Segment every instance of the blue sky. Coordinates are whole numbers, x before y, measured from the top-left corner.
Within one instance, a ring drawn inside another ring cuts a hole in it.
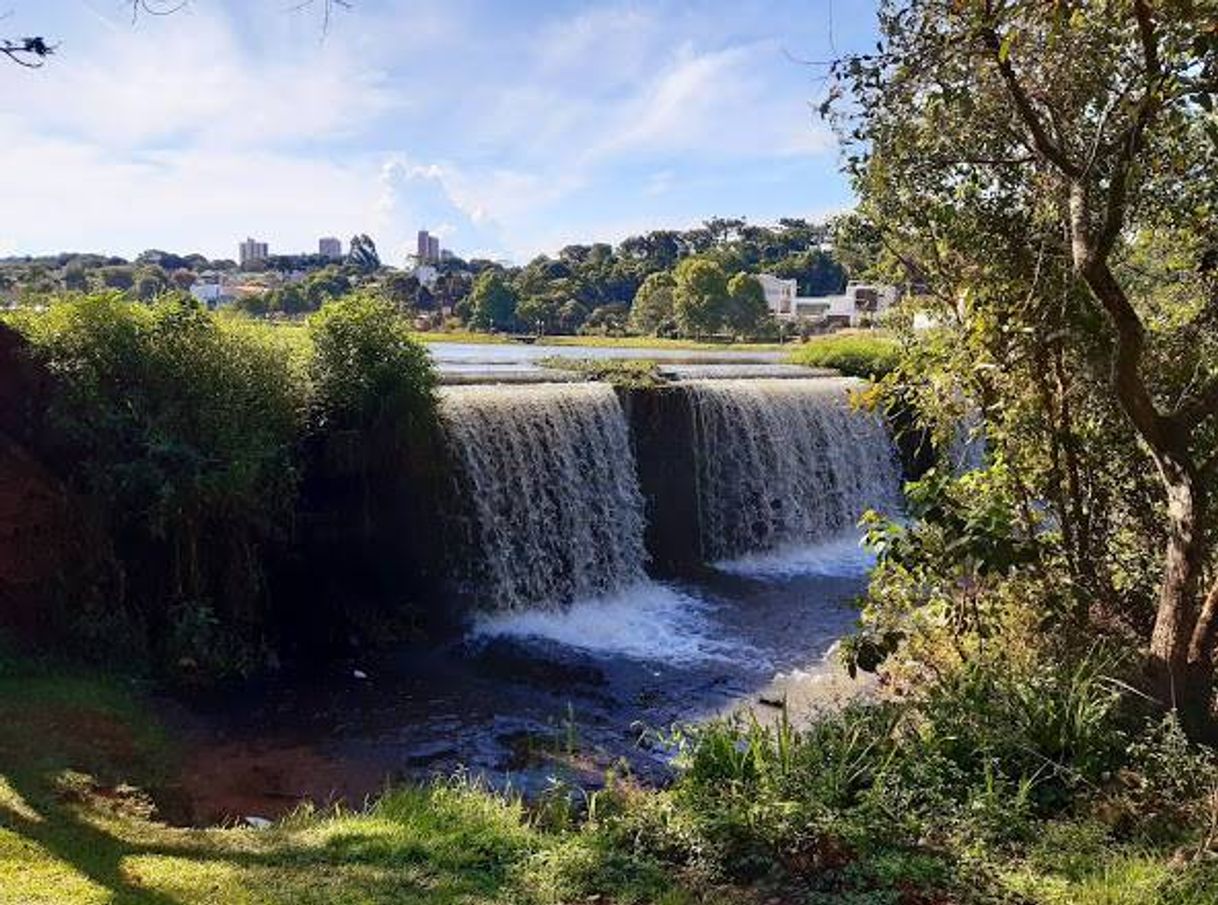
[[[355,0],[353,10],[337,15],[323,41],[317,9],[289,12],[289,0],[193,0],[175,16],[142,18],[133,25],[123,0],[8,0],[0,35],[42,34],[60,42],[59,54],[39,72],[0,67],[0,184],[9,210],[28,212],[0,223],[0,255],[89,249],[130,256],[149,246],[230,257],[245,234],[266,240],[275,252],[315,249],[317,236],[369,232],[388,263],[401,263],[418,228],[430,228],[458,253],[523,261],[575,241],[608,240],[654,228],[684,228],[716,214],[767,222],[782,216],[822,217],[852,204],[832,136],[812,111],[823,90],[816,69],[800,63],[869,46],[875,4],[845,0],[576,3],[503,0]]]

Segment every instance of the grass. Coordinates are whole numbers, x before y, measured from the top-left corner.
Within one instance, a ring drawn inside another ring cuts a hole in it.
[[[616,854],[597,831],[546,826],[516,798],[493,793],[461,778],[424,787],[399,787],[361,811],[302,809],[265,830],[234,826],[195,829],[170,826],[159,820],[148,791],[171,786],[176,751],[151,714],[151,701],[121,680],[39,668],[0,662],[0,862],[0,905],[93,905],[169,905],[173,903],[464,903],[557,903],[603,894],[621,902],[689,902],[677,879],[651,860]]]
[[[142,689],[120,679],[4,660],[0,657],[0,904],[165,905],[188,903],[420,903],[480,905],[495,903],[712,903],[813,902],[828,905],[1001,902],[1059,905],[1195,905],[1218,902],[1218,863],[1176,856],[1180,840],[1157,846],[1115,836],[1110,825],[1082,814],[1039,824],[1024,847],[980,845],[946,835],[930,845],[887,842],[879,825],[864,838],[842,833],[849,824],[849,799],[864,790],[870,750],[864,723],[847,720],[786,744],[713,728],[685,778],[668,791],[622,785],[589,798],[589,815],[575,820],[569,807],[524,803],[460,777],[426,786],[396,788],[361,810],[303,808],[266,829],[229,826],[195,829],[170,826],[159,819],[148,791],[172,788],[177,752]],[[768,840],[785,848],[781,867],[761,855]],[[811,804],[806,823],[790,818]]]
[[[581,374],[589,380],[607,382],[617,386],[636,388],[651,387],[659,385],[665,382],[659,372],[657,363],[653,360],[637,359],[580,359],[557,356],[551,356],[538,360],[541,367]]]
[[[882,377],[896,367],[899,359],[899,347],[896,341],[886,334],[875,332],[859,333],[840,333],[812,339],[792,352],[789,359],[793,363],[813,367],[833,368],[848,376],[871,378]]]

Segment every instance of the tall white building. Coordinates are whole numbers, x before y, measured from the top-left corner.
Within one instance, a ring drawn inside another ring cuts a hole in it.
[[[239,244],[239,264],[243,267],[254,262],[264,260],[269,256],[268,244],[264,242],[260,242],[248,237],[247,239]]]
[[[322,257],[334,260],[342,258],[342,242],[338,238],[332,237],[323,237],[319,239],[318,248],[318,253]]]

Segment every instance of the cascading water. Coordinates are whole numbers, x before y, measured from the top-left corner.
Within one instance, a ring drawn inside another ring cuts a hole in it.
[[[834,538],[853,528],[864,511],[871,508],[894,514],[900,509],[901,470],[890,435],[880,417],[851,407],[847,396],[863,382],[844,378],[780,380],[710,380],[689,382],[698,468],[698,500],[702,549],[706,560],[717,561]]]
[[[440,412],[449,444],[466,483],[473,520],[474,589],[482,609],[504,611],[558,605],[618,591],[643,580],[645,560],[643,506],[625,418],[612,387],[595,384],[447,387],[442,391]]]

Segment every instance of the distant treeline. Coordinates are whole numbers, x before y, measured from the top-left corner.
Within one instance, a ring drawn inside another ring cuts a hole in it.
[[[737,279],[734,291],[728,285],[736,275],[766,273],[797,281],[800,294],[814,296],[841,292],[850,273],[864,269],[868,255],[859,253],[850,216],[827,224],[785,217],[772,226],[751,225],[743,219],[714,218],[689,231],[657,230],[618,243],[569,244],[554,256],[540,255],[522,267],[488,260],[452,258],[431,264],[432,271],[416,273],[383,265],[373,243],[365,236],[353,237],[351,253],[339,262],[316,255],[276,255],[240,270],[252,275],[231,304],[253,315],[298,315],[318,310],[325,301],[361,288],[374,290],[400,310],[421,317],[435,327],[462,326],[482,330],[547,333],[702,335],[724,332],[754,337],[777,330],[757,301],[757,285]],[[239,270],[235,261],[149,250],[131,262],[101,255],[75,254],[0,260],[0,295],[17,302],[65,291],[119,290],[146,301],[176,289],[187,289],[209,270],[231,275]],[[681,269],[680,264],[692,260],[706,263]]]

